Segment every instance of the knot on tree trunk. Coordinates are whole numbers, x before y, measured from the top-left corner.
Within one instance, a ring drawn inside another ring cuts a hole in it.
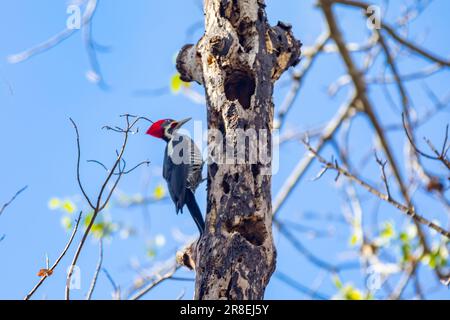
[[[269,29],[266,35],[266,45],[268,53],[271,54],[274,60],[271,78],[274,81],[278,80],[285,70],[292,66],[294,66],[298,64],[300,60],[301,49],[302,43],[298,40],[296,40],[293,34],[291,25],[279,21],[277,25]]]
[[[176,62],[176,67],[180,74],[180,79],[186,82],[190,82],[194,81],[200,84],[204,83],[203,82],[203,73],[202,68],[201,57],[198,51],[197,52],[197,47],[192,44],[187,44],[181,49],[177,57]]]
[[[188,245],[181,250],[176,253],[176,261],[178,265],[184,266],[191,270],[195,270],[195,262],[196,256],[195,258],[196,253],[197,241],[196,241]]]

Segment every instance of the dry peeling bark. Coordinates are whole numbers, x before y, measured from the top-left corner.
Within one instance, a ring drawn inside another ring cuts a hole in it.
[[[204,86],[206,91],[208,128],[219,130],[226,139],[226,144],[235,148],[237,143],[236,130],[254,129],[257,133],[268,132],[268,145],[270,150],[273,121],[273,84],[285,70],[299,62],[301,43],[294,38],[290,25],[280,22],[272,28],[267,22],[264,0],[204,0],[205,20],[205,34],[196,45],[185,45],[177,57],[177,67],[184,81],[195,81]],[[206,231],[195,250],[191,248],[179,257],[179,261],[190,267],[195,267],[197,273],[195,299],[262,299],[265,288],[275,268],[276,253],[272,238],[271,175],[266,173],[270,165],[259,161],[252,164],[226,164],[222,162],[208,163],[208,183]],[[210,149],[214,139],[212,135],[208,140]],[[248,142],[246,152],[252,146]]]

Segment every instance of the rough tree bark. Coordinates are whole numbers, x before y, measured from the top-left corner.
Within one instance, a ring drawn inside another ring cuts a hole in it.
[[[280,22],[272,28],[267,22],[264,0],[204,0],[205,34],[196,45],[187,45],[182,48],[177,59],[177,67],[183,81],[195,81],[204,86],[206,91],[208,128],[218,130],[226,138],[222,147],[228,146],[237,150],[238,138],[236,133],[254,129],[258,138],[264,140],[264,132],[269,133],[265,139],[269,144],[265,146],[271,155],[271,133],[273,126],[273,107],[272,96],[274,83],[286,69],[299,62],[301,43],[294,38],[290,25]],[[206,232],[194,249],[183,255],[184,264],[196,269],[195,299],[263,299],[264,291],[275,268],[276,254],[272,236],[271,175],[266,173],[271,164],[263,163],[259,157],[255,163],[235,164],[218,161],[208,163],[208,182]],[[208,142],[211,153],[218,152],[216,137],[210,136]],[[247,157],[255,145],[248,141],[245,146]]]

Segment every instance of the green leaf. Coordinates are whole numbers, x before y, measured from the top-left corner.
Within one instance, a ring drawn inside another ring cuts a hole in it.
[[[147,252],[147,256],[151,258],[154,258],[156,255],[156,250],[153,248],[148,248],[146,254]]]
[[[363,294],[357,289],[352,287],[352,286],[349,285],[344,288],[344,298],[347,300],[362,300],[363,298]]]
[[[170,88],[173,93],[177,93],[180,91],[181,87],[182,79],[181,81],[180,76],[178,73],[173,76],[172,76],[170,84]]]
[[[410,261],[411,255],[411,247],[409,243],[405,243],[401,245],[402,257],[402,262],[405,262]]]
[[[354,246],[358,244],[359,242],[359,238],[357,234],[355,232],[351,237],[349,241],[350,245],[350,246]]]
[[[407,233],[405,232],[401,232],[403,233],[400,233],[399,239],[403,242],[405,242],[403,243],[409,242],[409,238]]]
[[[49,200],[48,205],[49,209],[54,210],[59,209],[61,206],[61,200],[58,198],[54,197]]]
[[[62,204],[61,207],[64,211],[71,214],[72,213],[76,210],[76,206],[73,202],[69,200],[65,200]]]
[[[430,258],[429,263],[428,263],[430,267],[430,268],[435,269],[437,264],[437,260],[435,255],[431,255]]]
[[[106,226],[104,222],[93,223],[91,230],[94,234],[99,235],[103,235]]]
[[[84,221],[84,223],[83,221],[85,227],[87,227],[90,223],[93,217],[93,212],[91,212],[85,216]]]
[[[67,230],[73,229],[72,228],[72,219],[68,216],[63,216],[61,219],[61,223],[63,227]]]
[[[166,192],[164,186],[161,184],[160,184],[154,189],[153,193],[153,197],[157,200],[159,200],[165,197]]]
[[[390,239],[395,235],[395,231],[393,223],[389,222],[386,222],[383,229],[382,230],[380,234],[381,237],[385,239]]]
[[[118,230],[118,225],[115,223],[111,223],[113,222],[106,221],[99,216],[94,223],[91,228],[92,235],[97,238],[99,238],[106,237],[111,235]],[[85,216],[83,223],[86,228],[88,227],[93,217],[93,212],[92,212]]]
[[[185,82],[182,80],[181,81],[180,75],[181,74],[177,73],[171,77],[170,86],[171,91],[175,94],[179,92],[182,88],[182,87],[187,88],[189,88],[191,83]]]
[[[332,279],[334,284],[337,289],[342,289],[343,287],[343,285],[339,277],[335,275],[334,275]]]

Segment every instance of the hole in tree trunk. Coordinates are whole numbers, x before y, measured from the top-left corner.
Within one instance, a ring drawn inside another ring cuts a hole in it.
[[[230,186],[228,182],[225,180],[229,177],[226,175],[225,175],[222,182],[222,187],[225,194],[229,194],[230,190]]]
[[[213,178],[214,178],[218,170],[218,165],[216,163],[212,163],[209,168],[210,169],[210,173]]]
[[[244,109],[249,109],[251,105],[251,98],[255,91],[255,80],[251,75],[246,72],[239,70],[235,70],[227,74],[225,81],[225,92],[226,98],[230,101],[238,100],[238,101]]]
[[[264,242],[267,236],[267,231],[265,226],[264,221],[259,218],[253,217],[245,218],[238,223],[240,224],[232,226],[230,222],[227,222],[227,226],[228,232],[237,232],[249,242],[256,246],[261,246]]]
[[[260,174],[260,169],[258,165],[256,164],[252,164],[251,166],[251,170],[254,178],[256,179],[259,174]]]

